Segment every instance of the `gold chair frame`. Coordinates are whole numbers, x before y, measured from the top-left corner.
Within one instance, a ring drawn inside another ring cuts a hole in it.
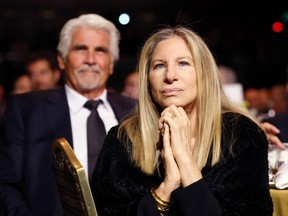
[[[68,142],[65,138],[58,138],[53,142],[52,147],[53,150],[52,155],[52,168],[55,178],[62,205],[64,211],[64,215],[74,216],[98,216],[88,180],[85,170],[77,158],[73,150]]]

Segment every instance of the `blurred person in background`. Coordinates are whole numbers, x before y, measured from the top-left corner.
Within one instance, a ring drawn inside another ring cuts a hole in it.
[[[220,82],[223,84],[234,84],[238,82],[237,77],[236,71],[232,68],[228,66],[224,65],[218,65],[218,67]]]
[[[237,105],[241,107],[245,107],[244,100],[243,85],[237,81],[237,74],[235,70],[232,67],[224,65],[218,65],[218,72],[220,81],[222,85],[224,91],[228,98]]]
[[[259,115],[258,114],[258,111],[261,106],[260,103],[258,96],[259,98],[259,90],[256,88],[249,88],[244,91],[244,97],[246,104],[247,109],[255,116]]]
[[[124,81],[124,85],[122,93],[124,95],[132,98],[137,100],[138,98],[138,73],[137,71],[133,71],[129,73],[128,73],[125,78]]]
[[[58,67],[57,60],[57,56],[52,53],[48,52],[38,52],[36,53],[32,53],[29,57],[26,64],[26,68],[27,72],[31,78],[34,90],[39,90],[54,89],[59,88],[62,83],[61,82],[61,73]]]
[[[274,116],[265,119],[262,121],[270,123],[274,125],[278,128],[279,128],[280,132],[277,136],[283,142],[288,142],[288,94],[286,90],[285,85],[282,85],[278,84],[280,85],[275,85],[270,88],[270,92],[273,106],[272,107],[272,108],[274,112]]]
[[[249,88],[244,91],[244,99],[246,103],[247,107],[248,110],[255,116],[256,116],[259,121],[262,122],[263,120],[273,116],[275,114],[272,109],[272,103],[269,89],[265,88],[259,88],[261,89],[253,88]]]
[[[259,89],[250,88],[243,92],[242,86],[232,86],[238,83],[239,85],[236,71],[232,67],[224,65],[218,65],[218,69],[219,79],[223,87],[225,93],[231,101],[236,102],[236,104],[247,109],[249,112],[259,120],[263,129],[266,133],[269,143],[274,145],[281,149],[286,149],[281,139],[279,139],[280,129],[276,127],[278,125],[273,125],[267,122],[261,123],[268,114],[266,112],[264,116],[259,115],[258,110],[262,110],[261,108],[266,100],[266,104],[270,104],[270,102],[267,98],[267,91],[263,91],[261,98],[259,95]],[[242,103],[244,99],[244,106]],[[271,112],[271,108],[269,111]],[[262,119],[259,118],[262,117]]]
[[[29,92],[34,90],[32,82],[30,76],[26,74],[23,74],[19,76],[14,80],[13,88],[11,93],[14,94],[20,94]]]
[[[273,86],[270,89],[271,106],[275,114],[276,115],[277,115],[288,110],[288,92],[286,89],[285,85],[281,84],[277,84]],[[270,118],[274,116],[269,116]]]
[[[279,133],[277,133],[277,136],[282,142],[287,143],[288,141],[288,110],[285,111],[275,115],[274,117],[266,119],[263,120],[263,123],[269,123],[276,126],[279,130]]]

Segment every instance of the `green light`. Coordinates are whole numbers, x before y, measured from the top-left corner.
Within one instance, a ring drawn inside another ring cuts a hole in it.
[[[285,10],[282,14],[282,18],[284,22],[288,23],[288,10]]]

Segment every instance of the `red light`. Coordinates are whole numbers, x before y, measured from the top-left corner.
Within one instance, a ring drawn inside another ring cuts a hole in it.
[[[272,30],[277,33],[282,32],[284,28],[283,24],[281,22],[277,21],[278,22],[274,22],[272,26]]]

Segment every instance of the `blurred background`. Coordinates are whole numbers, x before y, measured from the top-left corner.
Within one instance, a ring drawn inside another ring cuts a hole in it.
[[[268,88],[273,85],[286,82],[288,67],[288,2],[267,0],[260,3],[243,1],[215,1],[201,0],[197,1],[171,0],[53,0],[0,0],[0,81],[9,92],[15,77],[25,72],[24,61],[29,52],[41,50],[49,50],[56,53],[59,32],[64,23],[69,19],[84,13],[98,13],[114,22],[121,32],[120,54],[121,58],[109,83],[116,90],[120,89],[124,74],[134,69],[139,49],[145,40],[154,30],[167,25],[183,24],[192,28],[202,36],[212,51],[218,63],[230,66],[237,71],[238,78],[245,88]],[[123,24],[120,23],[119,18],[122,13],[129,15],[129,21],[124,19]]]

